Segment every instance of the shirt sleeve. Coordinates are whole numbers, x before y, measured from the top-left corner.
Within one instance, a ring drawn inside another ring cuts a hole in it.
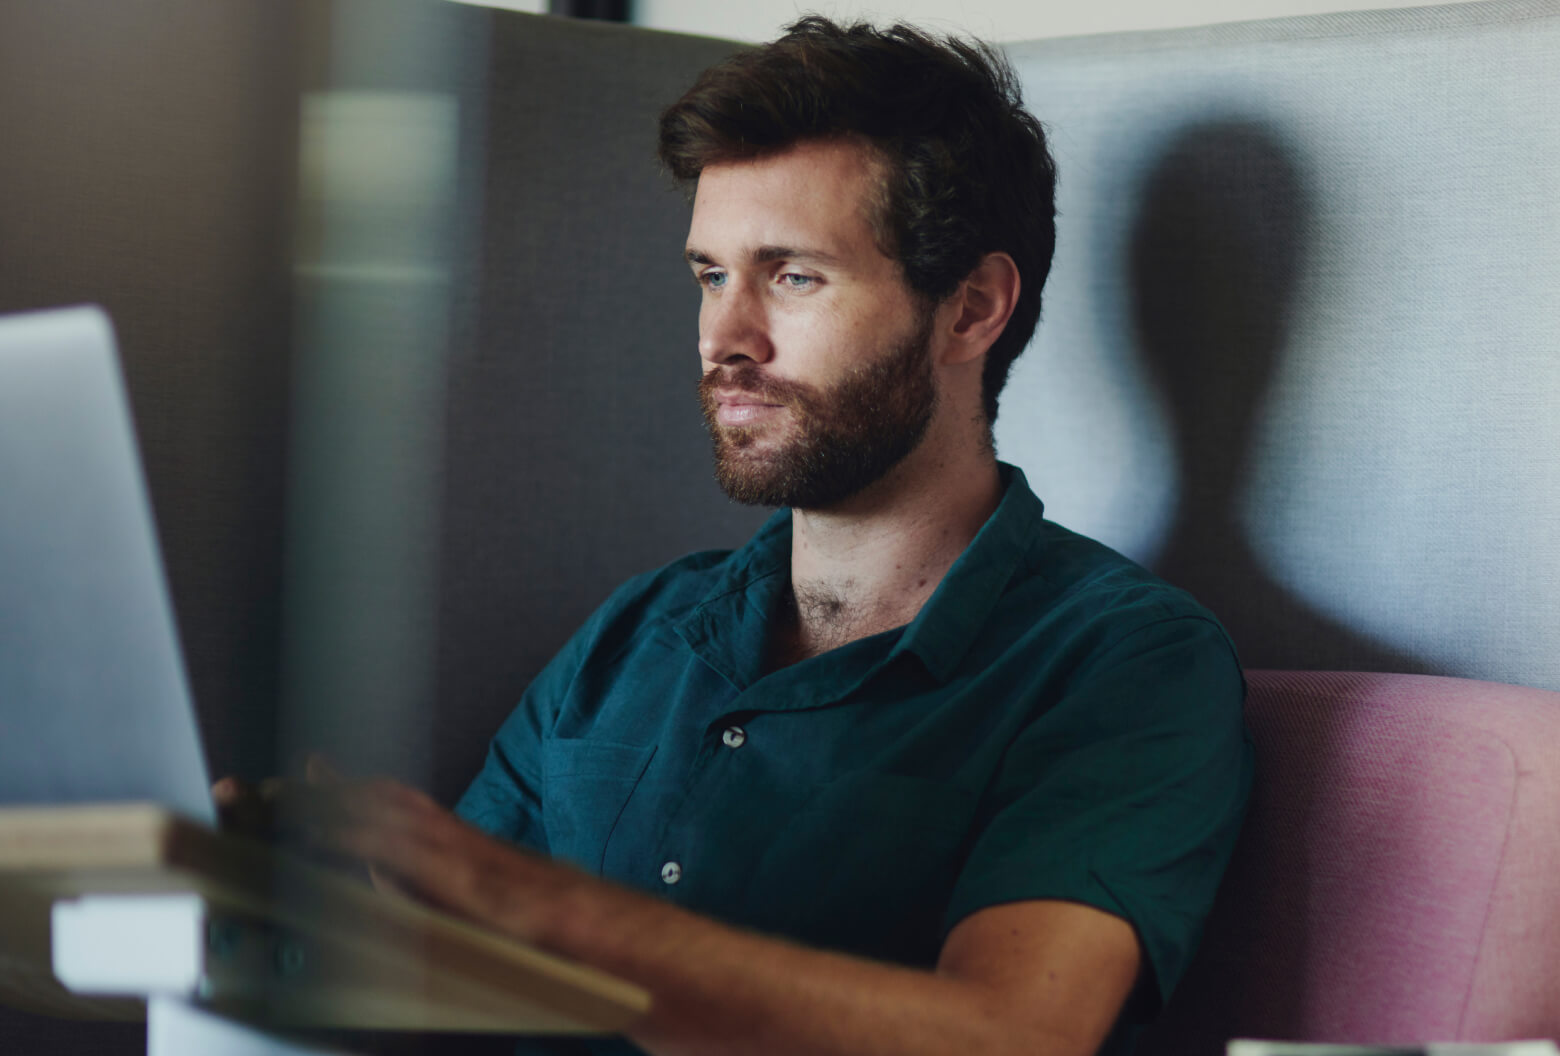
[[[484,765],[456,805],[455,814],[489,834],[543,853],[549,853],[542,811],[543,779],[543,739],[556,723],[557,716],[593,644],[601,619],[600,610],[537,675],[490,743]]]
[[[546,694],[539,689],[540,676],[491,741],[483,766],[455,806],[455,814],[491,835],[546,853],[547,846],[541,811],[540,745],[547,710]]]
[[[1014,738],[980,808],[984,823],[961,872],[945,920],[945,932],[970,913],[992,905],[1030,899],[1060,899],[1087,904],[1124,918],[1137,932],[1153,982],[1140,991],[1155,1006],[1167,998],[1189,961],[1239,830],[1252,776],[1252,751],[1242,718],[1244,681],[1232,648],[1218,624],[1201,616],[1171,617],[1132,632],[1085,665],[1059,699],[1044,709]]]
[[[544,792],[544,741],[552,736],[563,708],[578,691],[582,673],[591,667],[599,669],[627,639],[650,625],[652,616],[702,595],[705,580],[698,574],[727,558],[727,551],[708,551],[692,554],[660,569],[629,579],[610,594],[530,684],[519,703],[491,740],[485,763],[454,809],[460,817],[490,834],[550,855],[542,808]]]

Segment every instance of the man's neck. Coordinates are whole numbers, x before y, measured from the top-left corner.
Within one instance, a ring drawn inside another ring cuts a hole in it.
[[[793,510],[790,594],[772,627],[770,668],[777,668],[912,621],[1000,501],[1001,485],[995,460],[988,448],[958,461],[934,458],[935,445],[925,444],[881,480],[840,506],[825,510]]]

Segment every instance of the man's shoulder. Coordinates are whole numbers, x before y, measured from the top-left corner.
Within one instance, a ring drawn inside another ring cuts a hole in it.
[[[1215,630],[1215,636],[1234,648],[1217,617],[1188,592],[1102,542],[1047,520],[1042,526],[1014,585],[1017,594],[1043,601],[1046,611],[1079,629],[1092,628],[1102,645],[1163,623],[1202,623]]]
[[[1192,595],[1168,582],[1155,573],[1107,544],[1051,520],[1018,467],[1000,464],[1008,487],[982,554],[1012,569],[1004,590],[1004,601],[1017,610],[1009,612],[1023,622],[1023,612],[1041,621],[1061,617],[1072,625],[1103,619],[1125,627],[1137,622],[1187,618],[1218,622]]]
[[[1182,600],[1194,602],[1188,593],[1174,586],[1146,567],[1103,542],[1048,519],[1042,521],[1024,566],[1024,574],[1041,579],[1069,592],[1107,592],[1123,590],[1146,591],[1162,597],[1168,602]]]
[[[755,581],[788,568],[790,520],[786,510],[775,513],[740,548],[697,550],[624,581],[605,601],[592,620],[658,622],[680,618],[712,598],[743,589]]]
[[[598,610],[598,617],[607,616],[615,620],[631,616],[657,620],[674,619],[686,614],[706,600],[732,578],[733,571],[740,562],[741,550],[712,549],[689,553],[657,568],[634,575],[617,587]]]

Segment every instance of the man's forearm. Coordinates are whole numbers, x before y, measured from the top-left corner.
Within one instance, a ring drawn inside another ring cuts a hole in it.
[[[1075,1052],[1058,1044],[1040,1048],[1036,1029],[1026,1029],[1016,1009],[999,1007],[1000,994],[983,984],[817,950],[730,927],[634,892],[594,884],[568,893],[558,914],[536,939],[556,952],[644,986],[654,994],[653,1012],[629,1034],[639,1045],[664,1056],[712,1053],[787,1056],[968,1054]]]

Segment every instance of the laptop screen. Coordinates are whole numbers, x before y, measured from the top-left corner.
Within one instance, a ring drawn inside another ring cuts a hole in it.
[[[160,803],[197,820],[214,822],[209,784],[111,327],[101,310],[85,307],[0,317],[0,804],[56,804],[140,800]]]

